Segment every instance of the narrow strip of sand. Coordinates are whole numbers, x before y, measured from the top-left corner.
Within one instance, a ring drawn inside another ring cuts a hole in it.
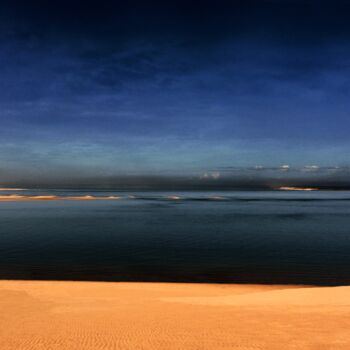
[[[350,349],[350,287],[330,287],[314,288],[308,287],[198,284],[134,283],[61,282],[22,281],[0,281],[0,350],[41,349],[133,349],[211,349],[265,349],[269,350],[292,349]]]
[[[61,200],[78,201],[83,201],[104,200],[117,200],[122,198],[119,196],[101,196],[99,197],[90,195],[78,196],[67,196],[45,195],[21,195],[14,194],[10,195],[0,195],[0,202],[16,202],[39,201],[57,201]]]

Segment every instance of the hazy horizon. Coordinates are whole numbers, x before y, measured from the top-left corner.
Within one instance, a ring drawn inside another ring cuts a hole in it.
[[[312,169],[308,168],[283,170],[279,169],[246,168],[227,171],[209,171],[201,174],[195,173],[186,175],[156,174],[148,174],[142,175],[136,174],[132,174],[109,176],[89,176],[81,174],[51,178],[37,176],[36,178],[29,177],[25,179],[21,177],[17,178],[7,179],[3,177],[0,183],[0,190],[7,187],[11,188],[58,188],[85,189],[138,190],[230,190],[262,190],[277,189],[288,186],[292,187],[309,188],[329,190],[345,190],[350,189],[350,181],[349,179],[350,171],[347,167],[331,168],[322,168]]]

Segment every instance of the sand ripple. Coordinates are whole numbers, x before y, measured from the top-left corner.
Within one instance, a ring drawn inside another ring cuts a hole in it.
[[[0,281],[0,350],[103,349],[177,349],[237,349],[244,350],[317,349],[346,350],[350,349],[350,287],[316,288],[305,288],[270,286],[166,284],[71,282],[44,282]]]

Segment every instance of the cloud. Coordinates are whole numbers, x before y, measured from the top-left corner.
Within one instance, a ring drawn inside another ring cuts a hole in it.
[[[303,171],[308,172],[312,172],[319,171],[320,169],[320,167],[316,165],[307,165],[303,167],[302,170]]]
[[[198,178],[203,179],[212,179],[216,180],[219,179],[221,175],[219,171],[216,171],[212,172],[206,172]]]

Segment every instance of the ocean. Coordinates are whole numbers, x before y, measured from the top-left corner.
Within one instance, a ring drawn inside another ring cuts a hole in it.
[[[93,196],[88,200],[20,201],[0,202],[0,279],[137,281],[298,284],[335,285],[350,284],[350,191],[256,191],[186,192],[47,190],[25,191],[25,195],[54,195],[59,197],[74,196]]]

